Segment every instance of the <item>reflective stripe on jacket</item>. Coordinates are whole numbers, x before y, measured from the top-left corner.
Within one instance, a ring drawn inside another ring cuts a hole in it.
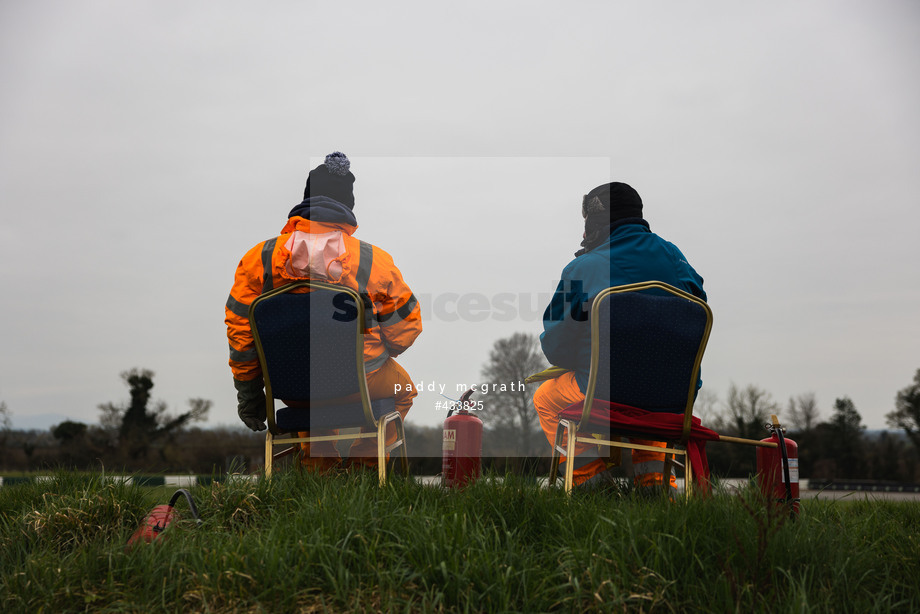
[[[279,236],[256,245],[245,254],[237,267],[234,283],[225,308],[225,317],[230,353],[229,364],[237,380],[250,380],[262,375],[248,319],[249,305],[261,294],[292,281],[319,277],[307,274],[306,266],[315,271],[318,262],[329,262],[328,273],[338,277],[321,280],[348,286],[367,299],[364,305],[373,307],[367,315],[368,330],[364,339],[365,370],[369,373],[379,368],[390,356],[394,357],[405,351],[422,331],[421,312],[417,300],[388,253],[377,247],[352,237],[356,227],[345,223],[317,222],[295,216],[290,218]],[[309,263],[297,254],[298,238],[301,244],[310,243],[310,238],[340,232],[341,243],[334,234],[322,238],[321,249],[333,250],[332,255],[320,254],[310,258]],[[335,250],[343,244],[345,253],[338,254]]]

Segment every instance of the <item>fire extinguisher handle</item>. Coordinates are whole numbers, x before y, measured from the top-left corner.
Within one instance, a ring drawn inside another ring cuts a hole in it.
[[[470,398],[474,391],[471,387],[463,393],[459,400],[456,404],[452,405],[448,412],[446,417],[448,418],[458,409],[466,409]]]

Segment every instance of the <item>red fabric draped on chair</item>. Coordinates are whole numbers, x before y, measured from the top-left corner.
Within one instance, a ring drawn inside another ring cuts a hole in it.
[[[681,441],[683,434],[684,415],[680,413],[652,412],[626,405],[599,400],[594,400],[588,424],[605,429],[609,428],[613,434],[633,435],[654,440],[655,436],[672,442]],[[709,470],[705,447],[706,441],[720,440],[720,436],[717,432],[702,426],[699,418],[694,415],[691,419],[691,427],[686,446],[695,484],[704,494],[710,491]],[[583,410],[583,401],[567,408],[559,417],[577,422],[581,419]]]

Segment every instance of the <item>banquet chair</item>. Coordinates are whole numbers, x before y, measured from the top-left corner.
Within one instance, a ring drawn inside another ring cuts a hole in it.
[[[364,332],[370,309],[355,290],[347,287],[313,280],[291,282],[259,296],[250,306],[249,317],[265,387],[267,429],[265,443],[265,474],[271,476],[273,461],[300,447],[292,444],[374,438],[377,445],[377,463],[379,483],[384,485],[387,475],[387,459],[391,451],[399,448],[403,473],[408,474],[408,459],[403,421],[395,406],[395,397],[370,400],[364,364]],[[395,426],[397,437],[393,444],[386,446],[386,430],[391,423]],[[363,427],[361,432],[315,435],[317,431],[327,431]],[[278,446],[292,446],[278,453],[273,452]],[[302,438],[298,433],[308,431],[310,435]],[[276,399],[281,401],[282,407],[276,408]]]
[[[591,353],[589,377],[584,401],[570,406],[562,412],[553,443],[549,482],[555,484],[561,458],[574,459],[576,443],[665,453],[664,484],[668,483],[673,465],[683,468],[686,495],[690,496],[694,479],[704,489],[708,489],[708,468],[705,455],[705,441],[720,439],[718,434],[702,426],[692,412],[698,385],[700,368],[712,326],[712,312],[704,300],[662,282],[651,281],[608,288],[599,293],[592,302],[590,311]],[[567,492],[573,488],[574,462],[565,462],[564,487]],[[666,442],[664,448],[638,443],[630,440]]]

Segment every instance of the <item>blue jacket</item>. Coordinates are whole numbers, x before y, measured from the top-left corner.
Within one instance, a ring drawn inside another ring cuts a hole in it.
[[[543,314],[544,330],[541,336],[542,349],[549,362],[553,365],[573,370],[582,393],[586,390],[590,359],[590,301],[605,288],[644,281],[661,281],[706,300],[702,277],[696,272],[676,246],[651,232],[643,219],[626,220],[614,228],[606,241],[599,246],[577,257],[565,267],[553,298]]]

